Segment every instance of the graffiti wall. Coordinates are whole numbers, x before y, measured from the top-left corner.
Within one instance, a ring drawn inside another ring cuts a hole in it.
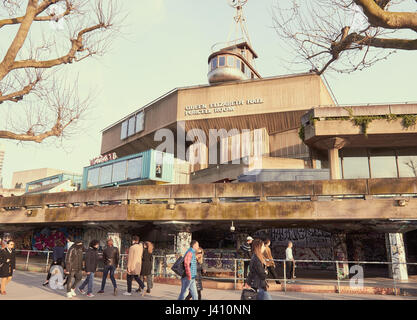
[[[255,237],[271,239],[271,248],[272,254],[275,259],[285,259],[285,250],[290,240],[293,244],[293,255],[296,260],[333,260],[333,252],[331,238],[331,233],[316,229],[300,229],[296,228],[292,229],[283,229],[272,229],[260,230],[254,234]],[[327,263],[299,263],[298,267],[302,268],[317,269],[333,269],[332,265]]]

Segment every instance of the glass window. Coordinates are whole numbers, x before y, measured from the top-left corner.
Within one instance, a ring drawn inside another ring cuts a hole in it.
[[[245,65],[242,61],[241,66],[241,70],[244,74],[245,72]]]
[[[128,136],[130,136],[134,134],[135,132],[135,125],[136,119],[135,117],[131,117],[128,122]]]
[[[239,70],[241,67],[241,61],[238,59],[236,59],[236,66]]]
[[[417,177],[417,149],[415,148],[411,148],[409,149],[404,149],[398,150],[398,163],[399,173],[400,177]]]
[[[144,110],[136,115],[136,132],[140,132],[144,130]]]
[[[155,154],[155,166],[156,164],[155,171],[155,177],[158,178],[162,178],[163,160],[163,153],[157,151]]]
[[[114,163],[113,165],[112,182],[115,182],[122,181],[126,180],[126,171],[127,161],[122,161],[120,162]]]
[[[128,120],[127,120],[123,122],[121,128],[121,139],[123,139],[127,138],[128,121]]]
[[[225,66],[225,56],[220,56],[219,59],[219,65],[220,67]]]
[[[395,150],[379,149],[370,149],[370,156],[371,178],[386,178],[397,177],[397,170],[395,154]]]
[[[212,70],[216,69],[217,67],[217,56],[215,57],[211,60]]]
[[[98,185],[99,175],[99,169],[101,168],[94,168],[88,170],[87,181],[87,187],[95,186]]]
[[[251,72],[251,79],[254,79],[254,74],[255,73]]]
[[[227,65],[231,67],[235,66],[234,65],[234,57],[232,56],[228,56],[227,59]]]
[[[368,158],[366,149],[342,149],[341,153],[343,157],[343,179],[369,178],[370,177],[369,173],[369,169]]]
[[[101,185],[111,183],[112,173],[112,165],[107,165],[100,168],[100,175],[99,184]]]
[[[128,160],[128,168],[127,179],[134,179],[141,178],[142,164],[142,157],[137,157],[139,158],[136,158]]]

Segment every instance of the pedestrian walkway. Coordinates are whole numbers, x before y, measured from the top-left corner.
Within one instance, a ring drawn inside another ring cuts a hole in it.
[[[48,287],[43,287],[42,284],[45,279],[45,274],[33,272],[15,271],[12,282],[7,286],[7,295],[0,296],[0,300],[71,300],[65,297],[65,290],[53,290]],[[143,297],[138,293],[133,292],[132,296],[124,296],[123,294],[126,290],[126,281],[118,280],[119,292],[117,296],[113,296],[113,289],[109,280],[106,285],[105,294],[96,294],[100,287],[101,280],[97,278],[94,281],[94,291],[95,297],[89,298],[78,293],[72,300],[171,300],[176,300],[179,294],[180,287],[176,285],[163,284],[155,283],[151,294]],[[272,299],[275,300],[417,300],[417,297],[405,297],[389,295],[354,295],[327,293],[281,292],[271,292]],[[241,292],[236,290],[226,290],[204,289],[202,293],[203,299],[212,300],[239,300]]]

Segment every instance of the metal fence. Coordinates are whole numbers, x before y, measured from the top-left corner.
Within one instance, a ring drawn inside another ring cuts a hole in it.
[[[321,266],[322,270],[314,270],[315,275],[301,278],[299,277],[295,280],[287,278],[287,269],[286,260],[278,259],[274,259],[275,265],[275,269],[280,276],[277,280],[268,275],[268,282],[280,281],[284,291],[287,291],[287,284],[295,281],[299,284],[320,285],[328,284],[329,285],[337,286],[337,292],[341,293],[341,287],[346,286],[355,287],[368,285],[384,285],[384,287],[392,287],[396,294],[398,287],[405,283],[399,280],[394,277],[384,277],[378,278],[378,281],[372,278],[366,279],[363,268],[366,266],[384,266],[395,269],[403,265],[417,269],[417,263],[393,262],[346,261],[320,260],[295,260],[295,265],[302,263],[317,264]],[[227,258],[204,258],[203,268],[207,273],[203,275],[203,279],[224,282],[233,283],[234,290],[238,288],[238,283],[242,284],[245,280],[244,275],[244,261],[251,261],[247,259]],[[21,270],[28,270],[48,272],[52,262],[52,251],[16,250],[17,256],[16,263],[16,267]],[[181,278],[170,269],[176,260],[177,256],[173,254],[153,256],[152,276],[166,278]],[[117,277],[122,279],[127,270],[127,254],[121,254],[117,272]],[[347,264],[349,272],[343,276],[340,271]],[[417,290],[417,282],[406,282],[410,286]],[[102,272],[103,266],[101,259],[97,270]],[[218,265],[224,267],[221,269],[216,269],[212,267]],[[326,265],[330,265],[334,268],[323,268]]]

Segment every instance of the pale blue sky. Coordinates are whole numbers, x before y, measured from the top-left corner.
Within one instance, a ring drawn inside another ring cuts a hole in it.
[[[15,171],[47,167],[82,173],[82,168],[88,165],[90,160],[100,154],[101,130],[123,117],[176,87],[207,84],[207,59],[213,44],[226,41],[235,11],[224,0],[131,0],[124,3],[130,14],[126,22],[126,35],[115,42],[110,53],[103,57],[83,61],[76,68],[79,73],[80,82],[85,90],[94,87],[99,94],[94,103],[95,107],[88,120],[85,131],[64,144],[64,148],[57,148],[50,143],[42,144],[17,144],[11,141],[2,141],[6,148],[6,154],[3,174],[5,187],[10,187],[12,174]],[[326,77],[337,99],[340,104],[379,103],[417,101],[416,79],[417,75],[416,52],[400,52],[368,69],[351,74],[328,74]],[[272,26],[271,5],[274,0],[249,0],[245,10],[247,24],[253,47],[259,56],[256,65],[261,76],[265,77],[292,73],[285,61],[291,59],[288,52],[283,50],[279,40]],[[415,5],[409,4],[414,11]]]

